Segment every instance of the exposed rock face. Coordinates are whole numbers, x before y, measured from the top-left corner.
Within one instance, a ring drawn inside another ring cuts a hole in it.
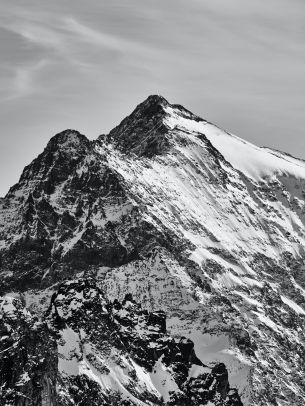
[[[106,300],[101,290],[93,279],[81,279],[63,283],[52,297],[49,309],[41,321],[29,313],[19,300],[6,296],[1,300],[0,317],[1,339],[1,383],[0,400],[2,405],[43,405],[47,406],[86,405],[199,405],[214,402],[218,405],[242,406],[237,390],[230,388],[227,369],[224,364],[219,363],[211,368],[204,365],[196,356],[193,342],[185,337],[173,337],[168,334],[166,328],[166,315],[162,311],[149,313],[133,300],[132,295],[127,295],[121,304],[118,300],[111,302]]]
[[[56,342],[53,335],[44,322],[40,321],[29,313],[23,306],[19,300],[6,296],[0,302],[0,405],[13,405],[24,406],[31,405],[36,406],[40,405],[49,406],[53,406],[57,404],[56,398],[57,364],[57,349]]]
[[[167,128],[163,122],[165,115],[164,106],[168,105],[168,103],[162,96],[151,96],[138,106],[131,115],[126,118],[106,136],[100,136],[101,142],[105,139],[110,142],[123,152],[132,153],[136,154],[137,156],[152,157],[155,155],[162,154],[168,149],[169,145],[167,137],[166,138]]]
[[[94,150],[92,144],[82,135],[74,131],[65,131],[52,139],[43,153],[24,170],[19,183],[9,191],[2,206],[1,236],[6,247],[1,254],[1,265],[4,277],[3,289],[8,289],[15,285],[20,289],[47,284],[55,280],[63,279],[73,272],[96,265],[117,266],[138,257],[132,243],[129,247],[123,246],[120,240],[120,230],[128,230],[128,226],[124,227],[123,223],[129,223],[138,215],[126,197],[120,176],[112,171]]]
[[[19,181],[0,202],[0,293],[19,297],[40,319],[39,323],[47,348],[58,348],[57,400],[61,405],[102,404],[151,404],[194,405],[198,404],[229,405],[305,405],[304,371],[305,281],[304,277],[305,221],[305,163],[281,152],[256,147],[229,134],[178,105],[171,105],[162,96],[151,96],[108,134],[92,142],[75,130],[66,130],[52,138],[45,149],[24,171]],[[53,371],[49,383],[48,401],[53,402]],[[48,364],[56,365],[56,351],[50,351]],[[9,389],[14,387],[19,378],[6,378]],[[31,315],[20,328],[21,333],[35,316]],[[154,368],[164,385],[154,381]],[[45,326],[45,313],[51,302],[47,319],[49,327]],[[25,393],[33,391],[28,383]],[[167,398],[162,400],[164,387]]]
[[[193,342],[185,337],[173,338],[166,332],[166,316],[163,311],[150,313],[142,309],[133,299],[131,295],[126,295],[122,303],[118,301],[107,302],[94,281],[87,279],[64,283],[52,298],[47,318],[60,335],[58,351],[59,355],[59,370],[62,376],[63,388],[60,403],[65,404],[67,398],[74,404],[91,404],[92,393],[95,392],[94,404],[119,404],[112,398],[116,397],[125,404],[178,405],[195,405],[205,404],[209,401],[219,405],[242,405],[236,390],[230,388],[226,366],[220,363],[211,368],[204,365],[196,356]],[[80,385],[81,381],[86,382],[95,375],[95,390],[89,385]]]

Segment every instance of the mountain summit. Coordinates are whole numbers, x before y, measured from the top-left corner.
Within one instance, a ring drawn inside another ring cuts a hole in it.
[[[170,104],[161,96],[152,95],[148,97],[144,102],[138,105],[131,115],[127,117],[115,128],[108,134],[107,139],[122,151],[125,152],[132,152],[140,156],[152,157],[156,154],[160,154],[169,146],[165,134],[167,129],[163,122],[166,112],[166,108]]]
[[[167,120],[173,112],[183,118],[190,118],[196,121],[203,121],[180,105],[171,105],[164,97],[157,95],[151,95],[145,101],[138,105],[134,111],[120,123],[117,127],[112,130],[106,138],[121,150],[128,153],[131,152],[139,156],[150,157],[164,153],[168,150],[170,143],[169,131],[171,127]]]
[[[28,404],[24,399],[31,399],[32,405],[190,405],[229,406],[304,405],[305,303],[304,253],[305,249],[305,162],[282,152],[253,145],[196,116],[182,106],[168,103],[161,95],[149,97],[108,134],[91,141],[75,130],[67,130],[54,136],[40,155],[24,169],[19,181],[0,202],[0,321],[2,336],[0,347],[0,404]]]

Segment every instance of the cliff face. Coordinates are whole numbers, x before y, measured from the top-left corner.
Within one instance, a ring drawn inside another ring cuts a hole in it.
[[[217,401],[221,404],[241,405],[237,391],[230,388],[226,366],[219,363],[210,368],[204,365],[196,356],[193,342],[185,337],[174,338],[166,332],[166,315],[161,311],[151,313],[143,309],[133,299],[131,295],[126,295],[121,304],[118,300],[111,302],[106,301],[104,295],[93,280],[85,279],[64,283],[53,296],[48,314],[48,320],[59,333],[59,371],[63,379],[61,404],[80,404],[85,398],[87,403],[99,405],[119,404],[158,405],[164,404],[173,405],[179,404],[194,405]]]
[[[57,378],[57,347],[55,338],[45,322],[32,315],[27,311],[19,300],[6,296],[0,300],[0,334],[1,338],[0,343],[0,405],[13,405],[24,406],[31,405],[36,406],[41,405],[52,406],[57,404],[56,384]]]
[[[99,264],[115,266],[127,262],[134,254],[126,250],[118,240],[113,222],[108,223],[107,215],[120,218],[131,209],[121,185],[122,181],[118,175],[112,172],[96,152],[93,145],[82,135],[74,131],[67,131],[54,137],[49,143],[43,153],[24,170],[19,183],[10,190],[4,201],[1,219],[1,233],[5,247],[2,251],[1,260],[6,286],[10,288],[15,285],[21,290],[29,287],[47,285],[56,280],[64,279],[74,268],[78,270]],[[98,229],[94,226],[97,222],[101,223]]]
[[[163,311],[149,312],[134,301],[131,295],[126,295],[122,303],[117,300],[108,302],[94,280],[90,279],[77,279],[62,284],[52,296],[49,309],[40,321],[26,310],[19,300],[6,296],[1,300],[1,317],[0,321],[1,337],[1,385],[0,400],[2,405],[43,405],[48,406],[89,405],[198,405],[210,402],[221,405],[242,406],[237,390],[230,388],[227,369],[223,363],[217,363],[211,367],[204,365],[196,355],[193,342],[185,337],[173,337],[166,332],[166,316]]]
[[[178,105],[171,105],[161,96],[150,96],[113,130],[93,141],[71,129],[52,137],[45,150],[24,171],[19,181],[0,202],[0,291],[21,300],[40,319],[41,327],[55,349],[49,357],[59,357],[51,381],[58,381],[59,391],[51,382],[49,398],[67,404],[111,404],[128,401],[134,404],[167,404],[264,405],[304,405],[304,343],[305,297],[304,260],[305,235],[304,230],[305,163],[281,152],[257,147],[229,134]],[[69,360],[61,351],[77,354]],[[5,378],[12,389],[17,381]],[[112,354],[118,363],[112,368]],[[154,367],[159,380],[154,380]]]

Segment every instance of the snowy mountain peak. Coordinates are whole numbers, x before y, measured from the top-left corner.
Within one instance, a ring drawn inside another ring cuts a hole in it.
[[[44,184],[43,188],[46,193],[50,193],[53,189],[55,183],[66,180],[75,169],[81,159],[83,159],[89,155],[92,148],[92,142],[88,140],[86,136],[75,130],[65,130],[52,137],[42,153],[37,156],[29,165],[25,167],[18,183],[11,188],[8,193],[8,196],[12,195],[22,186],[27,188],[31,183],[30,189],[33,189],[35,182],[36,186]]]
[[[137,108],[139,108],[139,106],[146,106],[151,105],[149,106],[156,105],[160,105],[164,106],[169,105],[169,102],[161,95],[154,94],[147,97],[147,99],[142,102]]]
[[[0,312],[5,318],[5,339],[0,342],[0,363],[5,363],[0,385],[31,397],[46,396],[40,392],[34,395],[36,377],[40,376],[47,399],[56,397],[56,383],[64,383],[61,392],[64,398],[58,406],[76,406],[82,404],[148,406],[207,405],[211,406],[304,405],[305,303],[304,255],[305,249],[305,163],[281,152],[255,146],[196,116],[180,105],[170,104],[162,96],[150,96],[106,136],[92,142],[75,130],[67,130],[53,137],[45,149],[24,171],[20,180],[0,202],[0,292],[16,298],[41,317],[52,303],[49,319],[36,324],[35,316],[27,318],[21,327],[15,316],[18,301],[8,299],[0,300]],[[23,348],[27,348],[29,359],[46,358],[36,371],[27,368],[37,363],[24,363]],[[35,351],[42,333],[45,343]],[[20,337],[14,345],[15,326]],[[16,371],[12,379],[10,362]],[[105,400],[92,403],[93,398]]]
[[[138,105],[132,113],[127,117],[106,136],[101,136],[99,140],[109,142],[124,153],[132,153],[136,155],[150,158],[156,155],[161,155],[167,152],[171,144],[172,134],[169,132],[172,128],[171,124],[175,119],[180,118],[183,120],[192,120],[195,122],[203,122],[205,121],[193,114],[182,106],[177,104],[171,105],[164,97],[157,95],[151,95],[145,101]]]
[[[53,136],[48,143],[46,149],[48,151],[60,149],[61,151],[65,151],[70,153],[80,149],[88,148],[90,146],[90,142],[86,136],[73,129],[67,129]]]
[[[104,138],[100,137],[100,141],[104,141],[105,139],[124,153],[133,153],[139,156],[151,157],[160,154],[167,148],[168,144],[165,134],[167,133],[168,128],[163,122],[166,115],[165,109],[169,106],[168,102],[161,96],[149,96],[143,103],[139,104],[133,112],[127,117]]]
[[[203,119],[197,116],[183,106],[179,104],[173,104],[169,103],[167,99],[160,95],[150,95],[145,101],[138,105],[134,111],[134,113],[145,115],[153,115],[158,108],[163,110],[165,116],[169,116],[172,114],[190,118],[196,121],[204,121]]]

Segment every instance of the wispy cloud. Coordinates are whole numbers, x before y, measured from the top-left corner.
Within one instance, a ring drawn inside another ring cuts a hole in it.
[[[4,28],[13,34],[19,36],[24,42],[26,48],[32,51],[30,60],[20,60],[17,66],[12,66],[10,77],[11,88],[8,96],[4,100],[21,98],[39,90],[41,86],[37,83],[40,73],[51,64],[55,70],[56,64],[59,70],[64,70],[69,64],[73,70],[74,77],[78,69],[81,75],[87,75],[90,80],[92,76],[92,71],[100,69],[100,65],[108,62],[103,59],[104,52],[111,53],[117,58],[124,58],[129,57],[132,62],[137,55],[142,56],[149,51],[147,47],[135,41],[111,34],[100,29],[94,28],[83,22],[78,18],[71,16],[59,15],[48,12],[39,12],[27,10],[20,7],[7,7],[4,13],[0,18],[0,27]]]
[[[87,26],[76,19],[77,18],[68,17],[63,19],[65,31],[75,34],[74,41],[81,41],[92,46],[96,46],[100,48],[110,49],[119,52],[126,51],[135,53],[140,52],[147,51],[147,47],[143,46],[139,43],[127,40],[122,37],[115,36]]]
[[[37,74],[45,68],[50,63],[44,59],[33,64],[29,64],[14,68],[14,73],[12,81],[12,88],[10,94],[6,98],[7,101],[15,100],[20,98],[25,97],[37,92],[39,90],[36,79]]]

